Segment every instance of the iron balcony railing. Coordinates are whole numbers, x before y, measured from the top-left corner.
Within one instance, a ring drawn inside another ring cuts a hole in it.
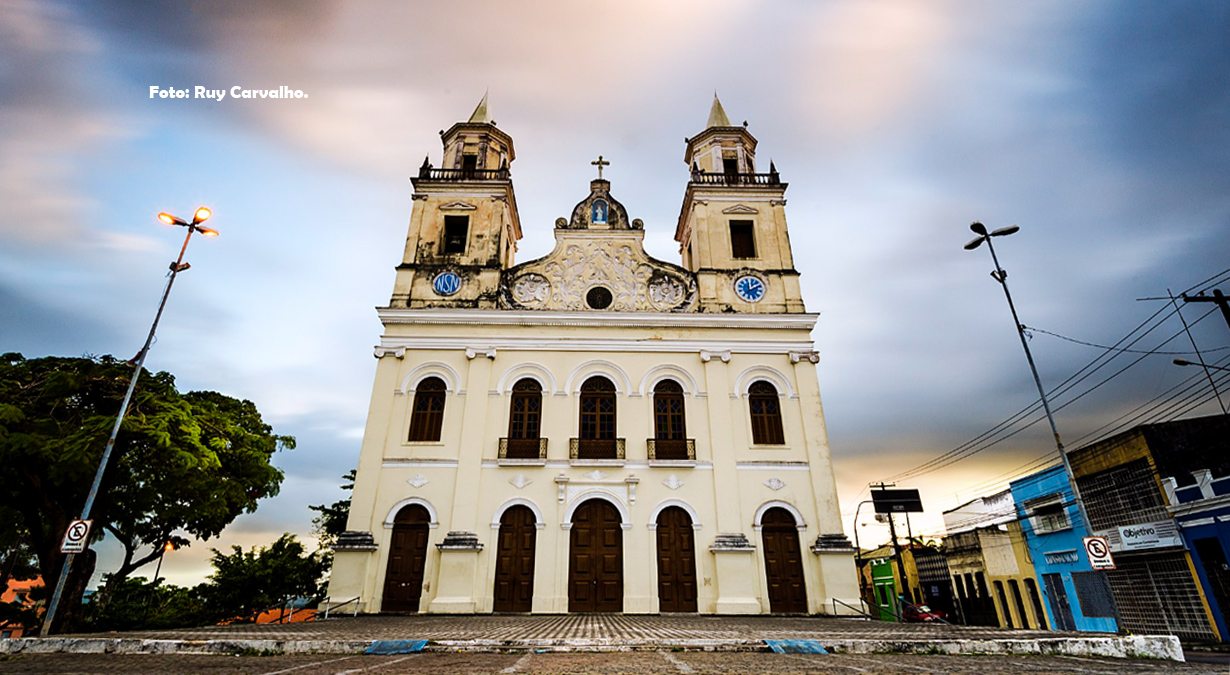
[[[505,168],[497,169],[455,169],[434,168],[425,166],[420,168],[418,178],[422,180],[459,182],[464,181],[483,181],[508,180],[510,175],[509,169]]]
[[[651,438],[646,441],[647,445],[648,459],[652,461],[657,460],[695,460],[695,439],[659,439]]]
[[[709,173],[702,170],[692,171],[691,182],[699,184],[730,185],[781,185],[780,176],[776,171],[768,173]]]
[[[538,459],[543,460],[547,459],[548,443],[548,438],[529,438],[525,439],[501,437],[499,441],[498,459]]]
[[[569,443],[570,459],[610,459],[621,460],[625,459],[625,451],[626,443],[624,438],[606,439],[590,439],[570,438]]]

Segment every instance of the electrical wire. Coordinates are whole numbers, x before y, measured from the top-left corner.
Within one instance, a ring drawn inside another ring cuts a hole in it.
[[[1188,356],[1221,351],[1230,349],[1230,345],[1200,350],[1201,352],[1189,351],[1138,350],[1117,348],[1080,340],[1039,328],[1027,326],[1022,324],[1021,328],[1030,338],[1032,333],[1040,333],[1052,336],[1072,343],[1116,352],[1152,355]]]

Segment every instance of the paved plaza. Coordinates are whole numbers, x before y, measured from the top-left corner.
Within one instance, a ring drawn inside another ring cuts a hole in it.
[[[842,657],[897,655],[997,655],[1004,656],[1141,659],[1182,662],[1183,651],[1173,636],[1140,636],[1012,630],[932,624],[899,624],[848,618],[678,615],[576,614],[570,615],[428,615],[343,617],[304,623],[224,626],[190,629],[54,636],[50,638],[0,641],[0,653],[13,658],[61,653],[126,656],[137,655],[278,655],[359,655],[376,648],[393,648],[384,654],[421,649],[428,654],[576,654],[604,652],[613,657],[641,652],[672,654],[727,652],[737,661],[745,657],[734,655],[768,652],[768,640],[809,640]]]

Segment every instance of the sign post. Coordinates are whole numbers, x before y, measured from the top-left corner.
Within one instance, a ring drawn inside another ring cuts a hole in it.
[[[1114,570],[1116,567],[1107,538],[1099,536],[1083,537],[1084,547],[1093,570],[1097,571],[1102,570]]]
[[[74,554],[81,553],[85,551],[92,522],[91,520],[74,520],[69,525],[64,536],[60,551],[66,554]]]

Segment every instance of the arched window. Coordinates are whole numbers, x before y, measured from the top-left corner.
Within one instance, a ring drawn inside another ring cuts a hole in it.
[[[540,449],[542,400],[542,387],[535,379],[525,378],[515,383],[512,389],[508,435],[507,458],[540,458]]]
[[[679,383],[666,379],[658,383],[654,388],[653,402],[654,408],[654,459],[688,459],[683,391]]]
[[[413,401],[409,434],[408,438],[409,442],[435,442],[440,440],[446,388],[445,382],[437,377],[430,377],[423,380],[418,384]]]
[[[616,407],[615,386],[606,377],[594,376],[585,381],[581,386],[580,403],[578,458],[616,458]]]
[[[777,390],[771,383],[762,380],[752,384],[749,389],[749,405],[752,429],[753,443],[757,445],[783,445],[785,441],[781,418],[780,403]]]

